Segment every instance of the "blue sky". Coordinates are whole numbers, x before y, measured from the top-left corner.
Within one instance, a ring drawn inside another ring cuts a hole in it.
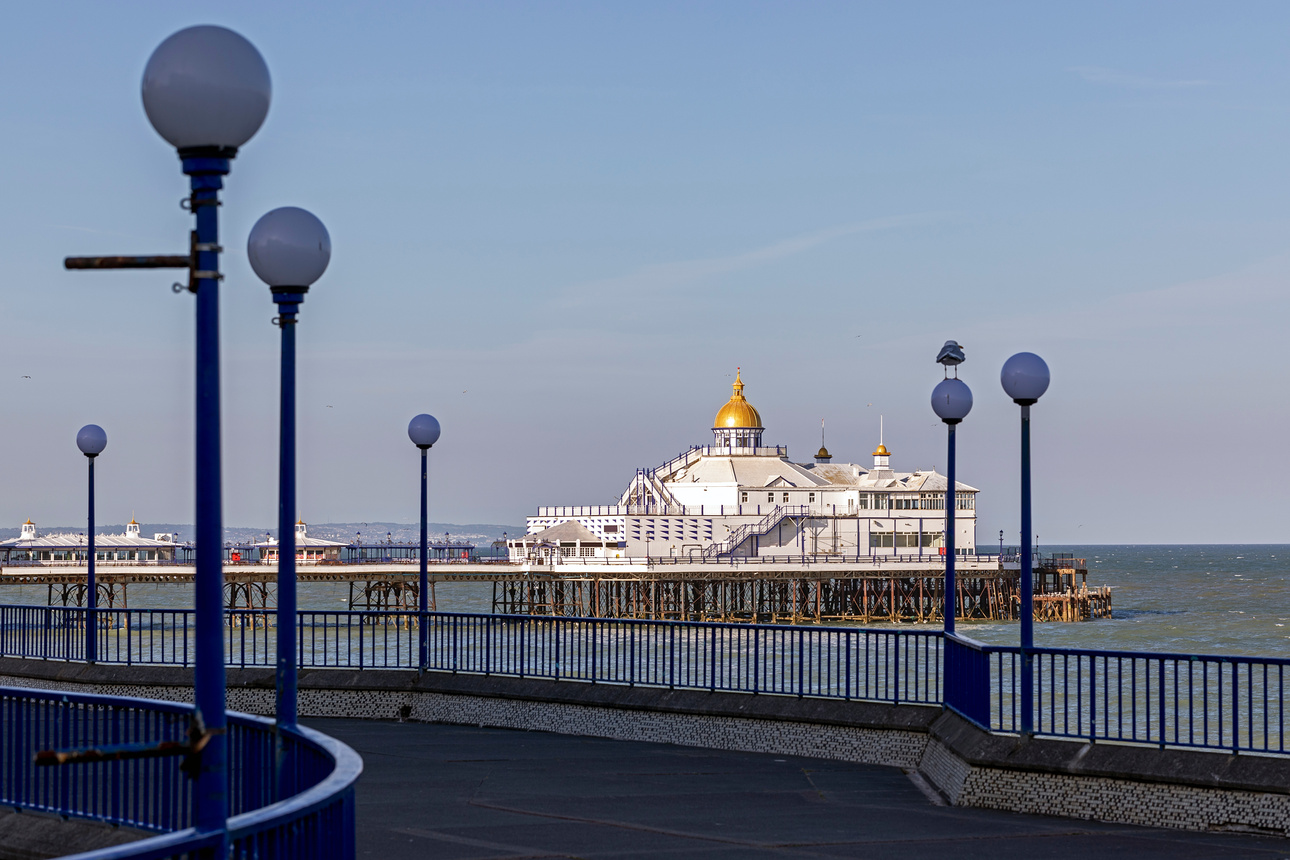
[[[1055,380],[1035,413],[1036,528],[1043,543],[1288,541],[1284,338],[1290,261],[1290,56],[1283,50],[1290,9],[1280,4],[1080,3],[316,4],[12,3],[0,41],[3,196],[0,236],[4,267],[0,435],[8,449],[0,522],[73,522],[83,516],[82,467],[73,439],[82,423],[102,423],[111,439],[99,466],[100,518],[175,522],[191,519],[192,300],[171,294],[166,273],[63,273],[66,254],[180,252],[188,226],[177,159],[147,124],[138,97],[140,74],[152,47],[181,26],[215,22],[241,31],[265,54],[275,85],[268,121],[235,162],[222,209],[227,280],[223,291],[226,523],[260,527],[276,520],[277,332],[267,291],[245,264],[245,234],[261,213],[280,205],[306,206],[326,221],[333,239],[333,264],[304,304],[300,337],[301,515],[313,521],[414,520],[416,456],[404,433],[409,416],[429,410],[445,427],[434,453],[432,515],[436,521],[517,523],[538,504],[608,503],[634,472],[705,440],[737,364],[774,442],[805,460],[816,448],[821,417],[836,457],[867,464],[883,413],[895,468],[944,467],[943,434],[927,404],[942,341],[962,341],[977,406],[960,432],[960,478],[982,489],[979,540],[1017,529],[1017,413],[997,385],[1002,360],[1019,349],[1044,354]]]

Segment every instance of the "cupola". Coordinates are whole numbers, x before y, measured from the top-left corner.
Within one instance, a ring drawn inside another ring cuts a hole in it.
[[[880,444],[874,452],[874,465],[873,467],[875,471],[883,471],[890,470],[889,459],[890,454],[885,444]]]
[[[140,526],[132,516],[132,520],[126,525],[126,537],[140,538]]]
[[[733,384],[733,392],[731,398],[716,414],[713,429],[715,446],[725,448],[756,448],[761,446],[763,427],[759,413],[745,398],[743,394],[744,385],[741,379],[741,370],[737,368],[736,379]]]
[[[35,524],[29,518],[21,527],[20,540],[35,540],[37,536]]]

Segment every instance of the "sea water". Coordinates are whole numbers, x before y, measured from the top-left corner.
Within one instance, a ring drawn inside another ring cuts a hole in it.
[[[1111,586],[1114,611],[1111,619],[1080,623],[1048,622],[1034,625],[1037,646],[1147,651],[1193,654],[1226,654],[1290,658],[1290,545],[1231,545],[1043,546],[1042,552],[1069,552],[1087,560],[1089,586]],[[438,583],[435,589],[437,609],[444,612],[490,613],[493,583]],[[133,609],[192,607],[190,586],[134,584],[128,587],[128,606]],[[300,583],[298,604],[302,610],[343,611],[348,608],[349,585],[345,583]],[[1020,630],[1017,622],[959,622],[958,629],[961,634],[993,644],[1015,644]],[[0,603],[45,605],[47,596],[45,586],[0,586]],[[940,624],[923,627],[939,630]]]

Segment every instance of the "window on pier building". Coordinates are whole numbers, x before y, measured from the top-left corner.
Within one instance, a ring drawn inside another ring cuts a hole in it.
[[[910,496],[897,496],[894,500],[894,509],[899,510],[914,510],[919,509],[919,498]]]
[[[745,503],[748,502],[748,492],[741,492],[741,502]]]
[[[808,503],[814,503],[816,494],[812,492],[808,494]]]
[[[870,548],[888,548],[893,547],[894,535],[892,532],[870,532]]]
[[[769,491],[768,496],[768,502],[774,502],[774,493]]]
[[[955,506],[956,510],[974,510],[974,494],[961,492],[956,494],[956,502]]]
[[[786,504],[789,500],[789,493],[785,491],[782,495],[782,501]]]
[[[944,510],[944,494],[938,493],[924,493],[920,495],[920,508],[926,510]]]

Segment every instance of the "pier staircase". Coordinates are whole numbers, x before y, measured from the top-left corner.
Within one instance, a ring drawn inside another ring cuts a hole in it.
[[[704,449],[696,446],[656,468],[638,469],[635,477],[620,498],[619,505],[650,511],[654,510],[663,513],[673,510],[683,512],[684,508],[664,483],[665,479],[700,459],[704,453]]]
[[[703,557],[707,560],[728,557],[753,536],[762,537],[778,527],[783,520],[810,514],[807,506],[776,506],[771,512],[755,523],[747,523],[734,530],[726,540],[713,543],[704,548]]]

